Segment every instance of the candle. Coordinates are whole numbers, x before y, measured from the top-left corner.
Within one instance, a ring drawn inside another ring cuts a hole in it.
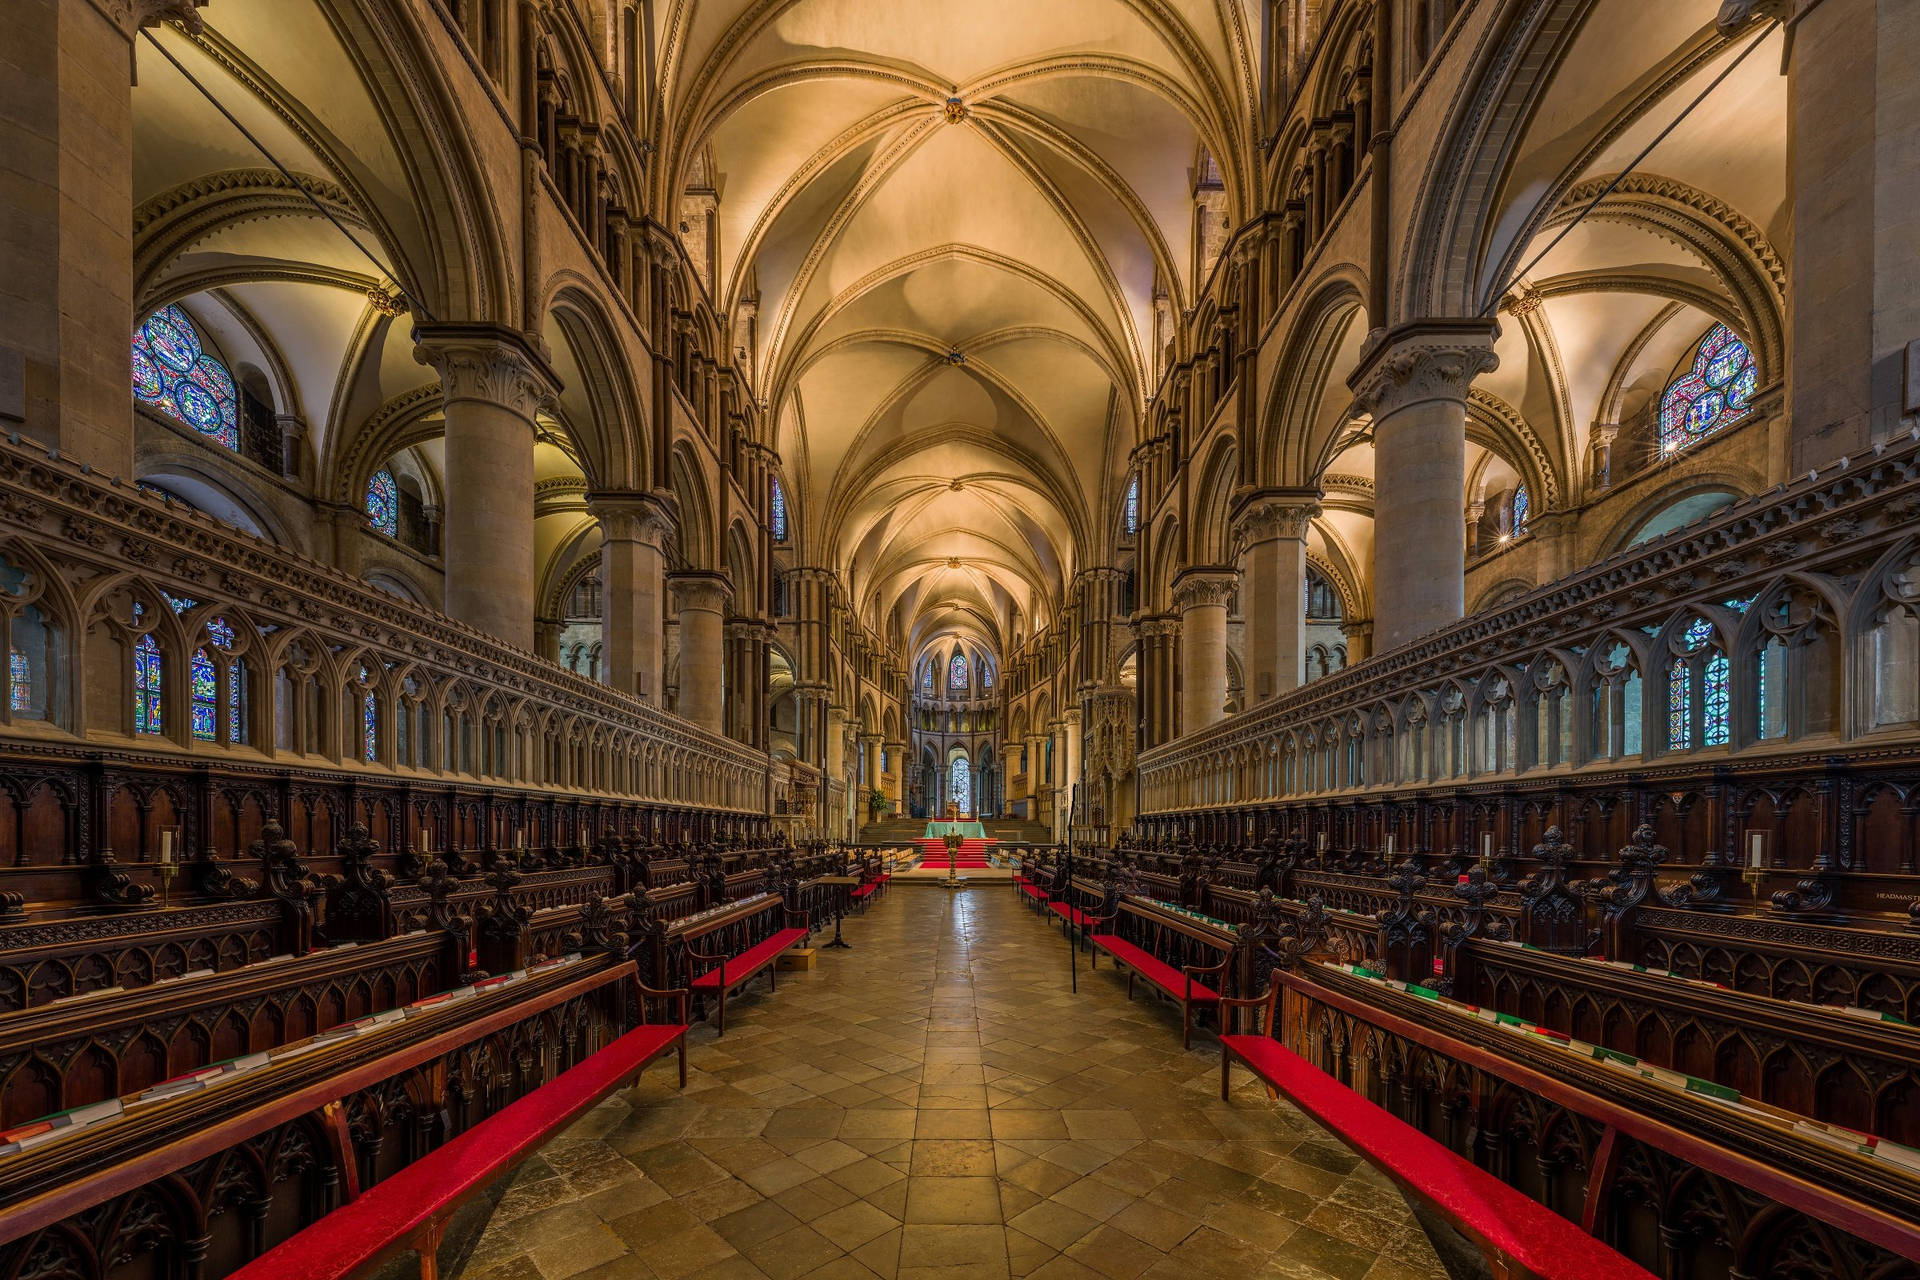
[[[1493,838],[1491,833],[1483,833],[1482,848],[1482,856],[1485,858],[1490,858],[1492,852]]]
[[[1765,836],[1763,832],[1754,831],[1749,834],[1750,853],[1750,866],[1757,869],[1764,867],[1764,856]]]
[[[171,864],[173,860],[173,831],[170,829],[161,831],[161,861],[163,865]]]
[[[1327,844],[1327,837],[1325,832],[1320,832],[1317,838],[1317,849],[1324,851]]]
[[[516,847],[523,850],[526,847],[525,842],[525,833],[523,828],[516,832],[517,843]]]
[[[1386,851],[1391,856],[1395,851],[1395,836],[1389,833],[1386,838]]]

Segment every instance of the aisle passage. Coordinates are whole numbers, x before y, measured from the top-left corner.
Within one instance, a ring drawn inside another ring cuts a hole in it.
[[[602,1106],[518,1174],[459,1273],[470,1280],[816,1277],[1068,1277],[1293,1277],[1299,1280],[1414,1280],[1445,1275],[1400,1197],[1331,1137],[1248,1085],[1226,1106],[1217,1100],[1218,1051],[1207,1036],[1182,1053],[1177,1012],[1143,997],[1130,1004],[1112,971],[1082,972],[1072,994],[1065,940],[1001,889],[898,888],[845,931],[854,951],[824,951],[815,971],[782,976],[778,992],[730,1004],[727,1036],[696,1029],[688,1090],[676,1092],[670,1070],[651,1071],[637,1092]]]

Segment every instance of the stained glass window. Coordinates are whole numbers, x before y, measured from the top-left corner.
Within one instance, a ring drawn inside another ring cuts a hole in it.
[[[162,730],[162,655],[151,635],[142,635],[134,647],[134,708],[136,733],[159,734]]]
[[[25,653],[13,648],[10,652],[10,709],[16,712],[31,711],[33,707],[31,671]]]
[[[190,665],[191,685],[191,700],[190,717],[192,737],[201,741],[214,741],[217,736],[218,684],[216,669],[205,648],[197,649]]]
[[[364,760],[369,763],[376,762],[378,755],[378,722],[376,701],[373,694],[369,693],[364,696],[362,709]]]
[[[229,686],[227,704],[229,742],[242,743],[246,740],[244,729],[244,664],[237,659],[228,664]],[[235,634],[230,624],[222,616],[209,621],[207,629],[210,640],[221,650],[231,651],[235,642]]]
[[[1693,727],[1694,671],[1700,671],[1703,740],[1705,745],[1724,745],[1728,739],[1729,708],[1728,661],[1724,655],[1715,653],[1703,663],[1696,663],[1691,656],[1676,659],[1670,668],[1668,706],[1670,750],[1690,749],[1694,744]],[[1694,654],[1712,643],[1715,634],[1712,624],[1705,619],[1696,619],[1686,630],[1683,639],[1688,655]]]
[[[1660,442],[1662,456],[1672,454],[1719,429],[1744,418],[1751,410],[1758,372],[1748,346],[1724,324],[1715,324],[1698,343],[1690,369],[1669,385],[1661,401]]]
[[[1125,534],[1130,537],[1137,534],[1139,525],[1140,476],[1137,472],[1131,476],[1125,496],[1123,514]]]
[[[990,691],[994,686],[994,678],[991,666],[983,661],[980,667],[980,676],[982,688]]]
[[[948,682],[950,689],[963,690],[967,688],[969,681],[969,671],[967,658],[957,651],[953,656],[949,665]]]
[[[924,691],[933,691],[935,680],[934,672],[935,665],[931,658],[923,669],[923,674],[921,686]]]
[[[1726,745],[1729,737],[1729,715],[1730,703],[1728,677],[1729,663],[1725,655],[1716,653],[1704,666],[1703,721],[1704,744],[1708,746]]]
[[[375,530],[388,537],[397,537],[399,508],[397,484],[390,471],[382,467],[369,480],[365,500],[365,509]]]
[[[238,450],[237,391],[228,369],[207,350],[190,316],[177,304],[161,308],[140,325],[132,339],[132,376],[135,399],[157,408],[230,449]]]
[[[789,531],[787,506],[783,488],[776,476],[771,482],[770,531],[775,543],[784,543],[788,541]]]
[[[949,781],[949,800],[962,815],[972,811],[971,776],[969,761],[964,756],[957,756],[951,761]]]
[[[1510,533],[1516,537],[1525,533],[1530,506],[1530,499],[1526,486],[1522,484],[1514,489],[1511,505]]]

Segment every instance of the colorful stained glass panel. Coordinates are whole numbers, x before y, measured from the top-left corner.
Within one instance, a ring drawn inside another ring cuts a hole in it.
[[[134,651],[134,699],[135,729],[137,733],[156,734],[162,732],[162,655],[151,636],[142,636],[136,644]]]
[[[785,543],[789,536],[788,512],[783,488],[777,477],[772,479],[770,510],[770,531],[775,543]]]
[[[397,483],[389,470],[382,468],[374,473],[368,484],[365,502],[367,515],[376,530],[387,537],[397,537],[399,508]]]
[[[176,304],[157,310],[135,331],[132,341],[132,385],[136,399],[157,408],[230,449],[239,449],[238,394],[229,370],[206,350],[190,316]]]
[[[27,658],[19,649],[12,649],[10,653],[9,675],[10,683],[10,706],[13,711],[30,711],[33,707],[31,672]]]
[[[1130,479],[1124,502],[1124,528],[1128,536],[1136,535],[1139,527],[1140,478],[1137,472]]]
[[[1696,349],[1690,369],[1671,383],[1662,397],[1660,416],[1660,443],[1663,456],[1677,452],[1705,436],[1745,417],[1751,408],[1751,400],[1757,385],[1757,370],[1748,346],[1724,324],[1716,324],[1705,334]]]
[[[969,669],[967,660],[963,654],[955,653],[952,658],[949,667],[948,682],[950,689],[963,690],[969,685]]]

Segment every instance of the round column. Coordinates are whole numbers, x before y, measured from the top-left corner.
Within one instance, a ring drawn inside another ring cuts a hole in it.
[[[1227,608],[1238,579],[1234,571],[1215,568],[1185,569],[1174,581],[1173,598],[1181,622],[1182,736],[1199,731],[1223,719],[1228,686],[1227,651]]]
[[[1392,331],[1367,352],[1349,379],[1358,409],[1372,413],[1375,454],[1375,520],[1374,565],[1375,633],[1378,651],[1389,651],[1461,618],[1464,611],[1465,526],[1461,518],[1465,485],[1466,405],[1473,378],[1497,366],[1493,346],[1499,327],[1490,320],[1419,321]]]
[[[1289,692],[1302,682],[1304,672],[1306,541],[1312,518],[1321,512],[1317,494],[1264,491],[1253,495],[1242,507],[1235,525],[1245,592],[1242,599],[1249,706]]]
[[[684,718],[718,735],[723,731],[724,693],[724,611],[732,591],[724,575],[703,571],[672,574],[668,581],[676,599],[680,632],[679,714]]]
[[[558,388],[541,354],[517,331],[486,325],[437,325],[416,329],[415,359],[434,368],[441,379],[445,422],[444,456],[448,498],[443,538],[446,614],[517,648],[531,652],[534,641],[534,460],[535,412]]]
[[[662,688],[666,546],[673,535],[674,523],[667,506],[652,495],[630,492],[588,494],[588,510],[601,525],[603,539],[601,564],[604,668],[607,682],[616,689],[656,703]]]

